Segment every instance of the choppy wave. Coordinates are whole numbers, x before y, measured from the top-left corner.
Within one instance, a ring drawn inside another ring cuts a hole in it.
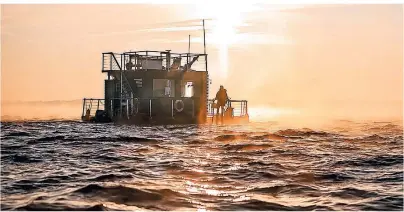
[[[1,195],[1,210],[185,210],[202,208],[212,210],[403,210],[403,144],[402,127],[393,123],[362,123],[346,122],[349,127],[322,129],[279,129],[273,123],[241,126],[145,126],[141,127],[107,124],[89,124],[72,121],[60,121],[46,122],[37,121],[33,122],[1,122],[1,160],[2,164]]]

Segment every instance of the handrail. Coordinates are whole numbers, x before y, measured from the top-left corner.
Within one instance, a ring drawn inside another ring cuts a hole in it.
[[[231,99],[227,100],[227,102],[249,102],[246,100],[234,100]],[[208,99],[208,101],[212,101],[213,103],[214,99]]]
[[[120,70],[122,70],[122,69],[121,65],[123,64],[120,65],[116,58],[114,53],[111,54],[117,65]]]
[[[122,73],[122,75],[126,84],[129,86],[130,91],[133,95],[133,92],[134,94],[133,89],[126,77],[125,74]],[[119,63],[116,58],[114,53],[112,53],[112,56],[118,66],[118,69],[119,67],[120,71],[124,71],[122,69],[122,65],[124,64],[119,64]]]
[[[244,116],[248,116],[248,101],[246,100],[228,100],[225,105],[225,110],[230,107],[233,108],[233,116],[238,117]],[[211,117],[217,115],[216,112],[216,108],[213,108],[212,105],[214,103],[214,99],[209,99],[208,102],[208,106],[207,117]],[[231,104],[234,103],[236,104]]]
[[[83,100],[104,100],[106,99],[93,98],[83,98]]]
[[[164,62],[168,57],[163,54],[167,54],[167,52],[151,51],[140,51],[136,52],[126,52],[122,53],[106,52],[102,53],[103,56],[102,61],[102,73],[120,70],[125,70],[125,61],[121,60],[127,56],[134,55],[147,60],[153,58],[162,60],[164,65],[168,61]],[[169,53],[170,57],[169,58],[174,58],[197,57],[203,60],[199,60],[193,64],[194,69],[190,71],[207,71],[207,66],[202,64],[207,61],[207,54],[185,53]],[[181,62],[180,66],[183,66],[185,70],[187,66],[191,66],[192,65]],[[167,68],[163,68],[164,66],[162,64],[161,70],[168,70]],[[130,71],[137,71],[139,67],[136,66],[136,68]],[[152,53],[160,53],[160,55],[155,55]],[[159,70],[158,68],[152,70]],[[169,61],[170,64],[173,61]]]
[[[136,100],[134,99],[141,100],[151,100],[168,99],[183,99],[181,100],[186,99],[199,99],[199,97],[156,97],[144,98],[134,97],[131,97],[127,98],[122,98],[122,100],[126,100],[126,99],[130,100],[132,99]],[[109,100],[120,100],[120,98],[109,98]],[[101,99],[99,100],[103,100],[105,99]]]
[[[89,98],[83,98],[82,106],[82,116],[84,116],[85,110],[88,109],[90,110],[90,114],[94,113],[101,108],[103,108],[104,111],[105,109],[105,99]],[[97,104],[93,104],[93,102],[97,102]]]
[[[124,82],[126,82],[121,84],[126,84],[129,88],[130,89],[129,92],[133,94],[134,94],[133,88],[132,87],[127,78],[122,69],[122,67],[119,63],[114,54],[115,53],[109,52],[111,53],[103,53],[106,54],[111,54],[111,56],[115,62],[118,67],[120,72],[121,72],[123,80]],[[121,85],[125,87],[127,86],[123,85]],[[112,64],[112,61],[109,62]],[[117,78],[116,76],[113,77]],[[124,88],[123,88],[123,89],[127,90]],[[117,72],[112,72],[115,73]]]
[[[148,53],[162,53],[164,54],[168,52],[166,51],[148,51],[142,50],[144,51],[133,51],[123,52],[120,54],[126,54],[130,55],[131,54]],[[199,55],[202,56],[206,56],[209,54],[199,53],[180,53],[170,52],[171,55],[185,55],[181,57],[186,57],[186,54],[189,54],[191,56],[195,56]],[[108,53],[114,54],[118,54],[120,53],[107,52],[103,52],[106,54],[110,54]]]
[[[130,90],[132,94],[134,94],[133,89],[131,85],[127,79],[125,75],[126,74],[122,74],[124,80],[129,87]]]

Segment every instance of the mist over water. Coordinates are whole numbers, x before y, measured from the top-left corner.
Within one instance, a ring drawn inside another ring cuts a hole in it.
[[[341,120],[321,129],[295,128],[285,127],[278,122],[254,123],[242,126],[146,126],[142,127],[107,124],[90,124],[72,121],[1,122],[1,161],[2,165],[1,196],[1,210],[131,210],[142,209],[159,210],[204,209],[215,210],[403,210],[403,130],[401,122],[355,122],[347,120]]]
[[[22,101],[18,102],[2,102],[1,113],[1,121],[27,121],[50,120],[80,120],[82,111],[82,100],[72,100],[70,101],[36,101],[26,102]]]
[[[322,108],[296,103],[285,102],[277,104],[250,104],[249,100],[248,113],[252,122],[271,122],[275,121],[279,124],[291,128],[299,128],[308,127],[319,128],[339,120],[349,120],[358,122],[387,121],[402,122],[403,115],[402,111],[403,101],[395,102],[387,102],[384,104],[367,103],[359,104],[350,104],[334,103],[324,104]],[[73,100],[67,101],[62,100],[58,101],[36,101],[26,102],[22,101],[18,102],[2,102],[1,109],[1,121],[28,121],[67,120],[80,120],[82,111],[82,100]],[[256,98],[252,96],[251,99]]]

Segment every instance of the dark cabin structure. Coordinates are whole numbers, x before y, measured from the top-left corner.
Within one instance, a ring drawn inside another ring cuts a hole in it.
[[[169,50],[164,51],[134,51],[119,53],[108,52],[102,54],[102,73],[106,74],[105,85],[105,99],[83,99],[82,120],[96,122],[113,122],[133,124],[202,124],[212,122],[216,116],[213,101],[208,99],[210,82],[207,67],[207,54],[183,53],[173,53]],[[248,122],[247,100],[229,100],[226,106],[225,117],[226,121],[239,123]]]

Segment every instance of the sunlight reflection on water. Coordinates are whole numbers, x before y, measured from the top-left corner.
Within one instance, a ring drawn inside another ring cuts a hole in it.
[[[329,130],[281,128],[275,123],[252,123],[248,125],[222,126],[162,126],[148,127],[90,124],[74,122],[3,123],[1,127],[2,145],[2,209],[33,210],[77,209],[84,210],[130,210],[138,208],[156,210],[194,210],[198,208],[208,210],[359,210],[402,209],[402,126],[383,122],[359,123],[344,121]]]

